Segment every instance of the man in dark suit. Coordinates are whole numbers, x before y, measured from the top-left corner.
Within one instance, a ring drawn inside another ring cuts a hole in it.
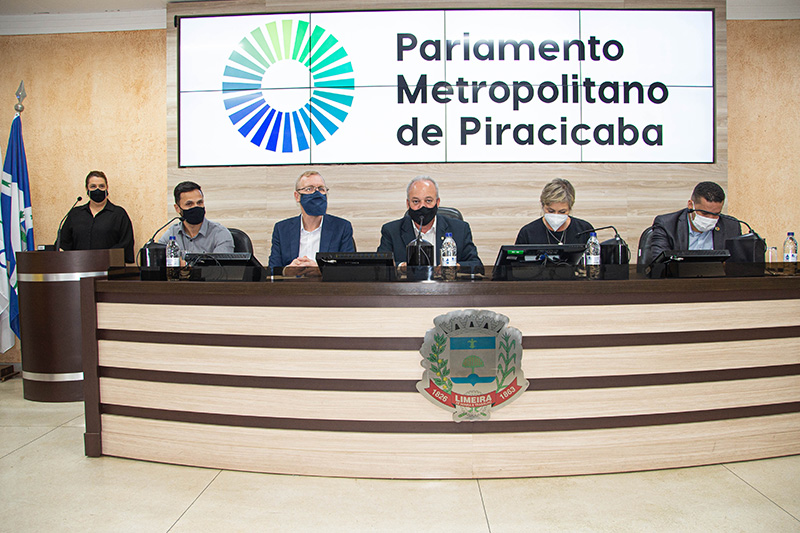
[[[654,219],[651,246],[651,258],[656,258],[663,250],[717,250],[724,249],[726,239],[741,235],[741,229],[738,221],[720,216],[725,198],[725,193],[718,184],[711,182],[701,182],[694,189],[686,208],[676,212],[658,216]]]
[[[462,267],[472,267],[480,270],[483,266],[473,241],[469,224],[460,220],[436,214],[440,203],[438,188],[434,180],[426,176],[416,176],[407,187],[407,211],[403,218],[384,224],[381,230],[381,241],[377,252],[392,252],[398,267],[407,262],[407,245],[416,239],[417,232],[421,231],[423,239],[434,245],[434,265],[440,265],[441,245],[446,233],[451,232],[457,247],[457,264]],[[413,222],[410,214],[414,215]]]
[[[295,217],[283,220],[275,224],[272,235],[272,244],[269,262],[269,267],[316,267],[316,252],[354,252],[353,230],[350,221],[326,213],[328,189],[321,175],[314,171],[303,172],[296,182],[294,196],[300,207],[301,214]]]

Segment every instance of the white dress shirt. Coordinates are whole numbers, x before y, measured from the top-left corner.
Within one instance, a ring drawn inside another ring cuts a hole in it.
[[[301,218],[300,231],[300,236],[299,253],[298,257],[307,257],[312,260],[316,261],[316,255],[320,249],[322,222],[315,230],[308,232],[303,226]]]

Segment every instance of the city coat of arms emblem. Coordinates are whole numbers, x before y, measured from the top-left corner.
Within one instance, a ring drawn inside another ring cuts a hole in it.
[[[489,420],[492,410],[506,405],[527,389],[529,384],[521,370],[522,350],[522,334],[518,329],[508,326],[509,317],[487,310],[458,310],[434,318],[434,328],[427,331],[420,351],[424,370],[421,380],[416,385],[418,391],[434,404],[452,412],[455,422]]]

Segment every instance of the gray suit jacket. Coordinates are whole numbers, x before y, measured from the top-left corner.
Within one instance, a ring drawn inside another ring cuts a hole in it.
[[[653,223],[653,231],[651,243],[651,258],[655,259],[663,250],[689,250],[688,207],[676,212],[657,216]],[[720,217],[713,231],[713,246],[715,250],[724,249],[726,239],[741,235],[740,224],[736,221]]]

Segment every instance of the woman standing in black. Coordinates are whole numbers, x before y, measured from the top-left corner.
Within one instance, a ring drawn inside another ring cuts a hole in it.
[[[122,248],[125,250],[125,263],[134,263],[134,235],[131,221],[127,213],[122,207],[115,205],[108,200],[109,189],[107,179],[104,173],[100,171],[92,171],[86,176],[85,185],[90,201],[86,204],[73,208],[68,215],[61,230],[60,249],[65,250],[80,250]]]

